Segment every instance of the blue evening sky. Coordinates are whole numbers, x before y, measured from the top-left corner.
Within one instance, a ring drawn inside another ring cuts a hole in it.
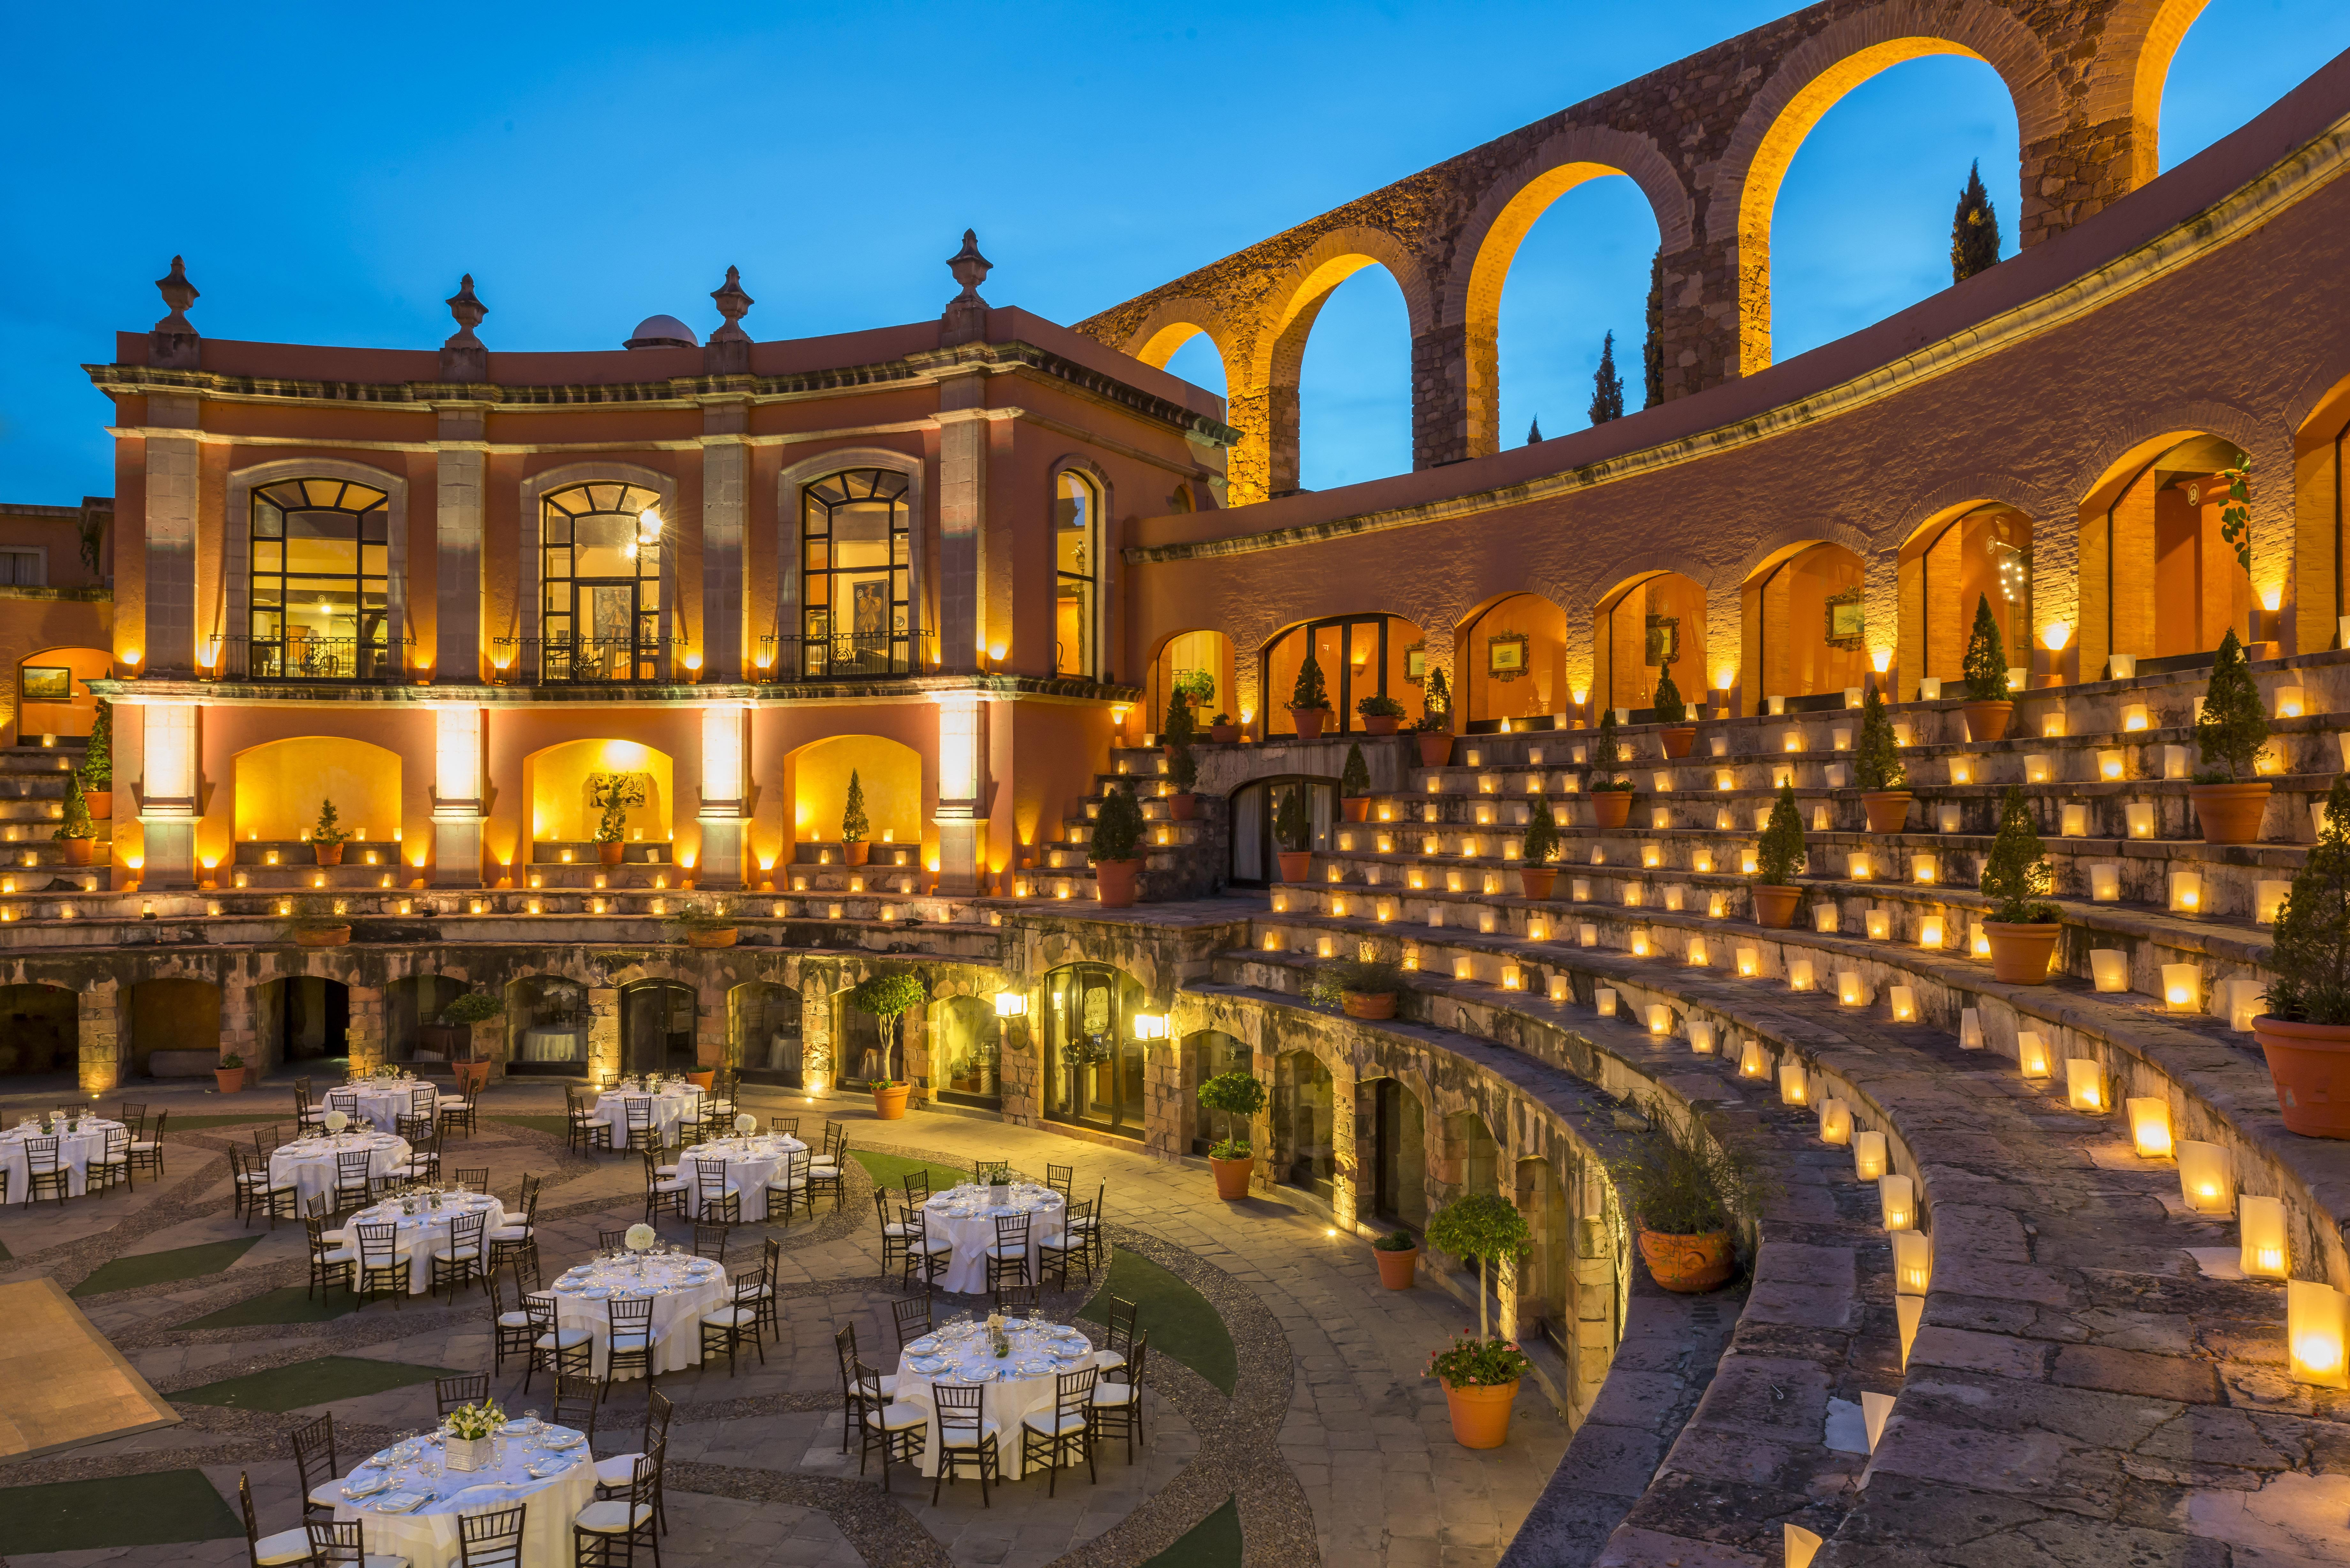
[[[836,332],[932,316],[953,291],[942,263],[972,224],[996,267],[988,297],[1069,322],[1386,182],[1783,13],[1783,0],[1648,6],[1481,0],[1377,4],[618,5],[589,0],[566,6],[10,6],[0,36],[16,67],[0,183],[10,241],[0,256],[0,498],[61,504],[112,490],[108,406],[77,369],[162,313],[151,283],[180,251],[203,295],[193,317],[213,337],[430,347],[452,330],[441,301],[469,269],[491,313],[482,336],[498,349],[615,347],[642,316],[670,311],[704,331],[717,320],[706,295],[735,263],[758,304],[745,324],[761,338]],[[1800,150],[1780,198],[1773,247],[1780,356],[1840,337],[1947,285],[1949,220],[1970,160],[1980,158],[2012,253],[2017,182],[2013,107],[1987,65],[1943,57],[1897,67],[1843,99]],[[1632,406],[1653,222],[1626,180],[1590,183],[1554,205],[1519,251],[1502,305],[1503,431],[1514,444],[1535,416],[1550,436],[1582,427],[1602,333],[1616,331]],[[1342,285],[1319,317],[1302,370],[1304,483],[1321,488],[1409,467],[1408,341],[1400,291],[1374,268]],[[2350,43],[2350,7],[2336,0],[2213,0],[2184,39],[2164,99],[2166,168],[2240,125]],[[1173,367],[1221,391],[1222,369],[1201,338]]]

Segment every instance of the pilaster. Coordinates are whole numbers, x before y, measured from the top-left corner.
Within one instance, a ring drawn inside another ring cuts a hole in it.
[[[482,885],[484,798],[483,758],[486,716],[482,709],[463,704],[435,708],[435,775],[432,814],[433,842],[433,884],[443,887],[477,887]]]
[[[983,760],[985,722],[980,695],[975,690],[936,693],[932,698],[938,708],[938,804],[933,821],[939,836],[938,893],[946,896],[976,895],[987,860],[983,814],[987,788]]]
[[[706,680],[733,681],[746,678],[749,664],[744,656],[743,565],[749,464],[747,399],[729,398],[704,402],[702,449],[703,469],[702,526],[702,667]]]
[[[138,659],[141,671],[186,677],[195,672],[195,570],[201,481],[201,442],[196,439],[151,433],[146,441],[145,566],[145,620]],[[150,431],[173,429],[197,430],[201,405],[194,396],[154,392],[148,399]]]
[[[479,405],[443,405],[437,407],[435,524],[438,597],[433,666],[435,680],[468,684],[481,680],[483,561],[486,470],[485,412]]]
[[[196,831],[201,812],[200,757],[201,750],[200,705],[192,703],[138,705],[142,734],[139,812],[145,864],[141,874],[144,886],[153,890],[192,888],[195,885]]]
[[[750,715],[743,706],[729,704],[712,704],[702,711],[701,797],[697,815],[702,838],[695,875],[697,885],[705,888],[735,888],[744,884],[744,843],[748,824],[747,735]]]

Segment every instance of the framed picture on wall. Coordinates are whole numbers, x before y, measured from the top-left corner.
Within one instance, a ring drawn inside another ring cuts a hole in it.
[[[1487,639],[1487,674],[1493,679],[1506,680],[1521,677],[1528,673],[1529,637],[1523,632],[1494,634]]]
[[[1404,679],[1414,684],[1425,684],[1427,663],[1426,643],[1422,641],[1409,646],[1404,651]]]
[[[73,681],[71,670],[68,668],[26,666],[21,669],[23,700],[26,701],[49,702],[70,702],[73,698]]]
[[[1676,662],[1679,657],[1679,618],[1651,615],[1647,617],[1644,662],[1650,667],[1663,667]]]
[[[1825,600],[1825,639],[1832,646],[1847,649],[1858,649],[1865,638],[1865,618],[1861,588],[1856,587],[1829,597]]]

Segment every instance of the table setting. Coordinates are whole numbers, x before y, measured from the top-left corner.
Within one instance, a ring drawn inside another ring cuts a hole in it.
[[[685,1194],[689,1206],[700,1204],[699,1167],[702,1161],[724,1161],[728,1189],[738,1194],[741,1219],[746,1222],[762,1221],[767,1217],[767,1184],[780,1175],[785,1156],[805,1156],[807,1146],[797,1137],[778,1134],[755,1134],[756,1118],[746,1113],[737,1117],[737,1136],[697,1144],[679,1152],[677,1174],[690,1183]],[[806,1176],[806,1161],[803,1158],[795,1161],[799,1175]]]
[[[421,1186],[358,1211],[343,1223],[348,1245],[356,1252],[358,1239],[355,1226],[392,1222],[399,1230],[399,1241],[412,1248],[411,1262],[411,1294],[428,1294],[432,1289],[432,1248],[450,1240],[450,1222],[471,1213],[484,1213],[482,1245],[486,1262],[489,1232],[505,1223],[502,1202],[491,1193],[468,1191],[462,1182],[444,1187]]]
[[[908,1343],[899,1359],[896,1399],[931,1410],[929,1436],[920,1461],[922,1475],[935,1475],[941,1438],[931,1387],[936,1383],[980,1384],[985,1387],[983,1414],[1005,1434],[998,1448],[1003,1479],[1019,1480],[1023,1472],[1018,1434],[1021,1418],[1031,1412],[1051,1409],[1056,1398],[1057,1376],[1089,1366],[1096,1350],[1083,1331],[1039,1318],[992,1317],[982,1322],[966,1314],[934,1331]]]
[[[699,1364],[701,1356],[700,1318],[731,1304],[733,1282],[720,1263],[682,1252],[656,1237],[640,1248],[599,1251],[593,1260],[569,1269],[549,1287],[558,1324],[563,1328],[586,1329],[592,1337],[592,1376],[600,1381],[608,1377],[609,1316],[608,1302],[651,1297],[654,1372],[679,1371]],[[630,1228],[632,1241],[651,1229],[641,1225]]]
[[[432,1094],[432,1105],[437,1109],[438,1090],[429,1082],[411,1077],[366,1079],[328,1090],[325,1103],[331,1107],[348,1106],[354,1115],[382,1132],[396,1132],[400,1117],[411,1114],[412,1096],[420,1089]]]
[[[306,1212],[313,1199],[327,1194],[329,1201],[338,1179],[339,1153],[364,1148],[369,1152],[369,1174],[379,1178],[408,1166],[412,1155],[408,1142],[392,1133],[351,1129],[346,1113],[332,1109],[326,1114],[327,1134],[296,1139],[278,1147],[270,1156],[269,1175],[271,1185],[296,1187],[298,1206]]]
[[[980,1294],[987,1290],[987,1253],[995,1243],[995,1220],[1022,1213],[1029,1213],[1030,1279],[1038,1278],[1037,1246],[1058,1239],[1066,1203],[1061,1194],[1051,1188],[1016,1179],[1005,1185],[983,1186],[969,1182],[933,1196],[925,1202],[925,1222],[933,1241],[943,1238],[953,1243],[951,1263],[941,1282],[945,1290],[954,1293]]]
[[[452,1410],[435,1432],[406,1434],[363,1462],[334,1487],[336,1519],[362,1521],[369,1553],[406,1556],[414,1568],[452,1568],[460,1562],[460,1515],[511,1509],[528,1502],[520,1556],[524,1568],[557,1568],[571,1563],[571,1521],[594,1498],[596,1477],[586,1433],[545,1422],[534,1409],[511,1418],[493,1402]]]
[[[103,1155],[109,1131],[126,1130],[123,1123],[88,1114],[64,1118],[52,1114],[25,1116],[17,1127],[0,1131],[0,1168],[9,1172],[6,1199],[11,1204],[24,1204],[29,1196],[29,1158],[25,1147],[27,1139],[55,1136],[58,1140],[57,1155],[59,1165],[69,1169],[68,1195],[79,1196],[85,1193],[88,1161]]]
[[[677,1124],[690,1110],[699,1118],[698,1104],[703,1090],[683,1078],[662,1079],[657,1074],[642,1080],[624,1079],[598,1096],[591,1118],[609,1127],[614,1149],[628,1148],[628,1104],[632,1101],[650,1101],[657,1147],[668,1145]]]

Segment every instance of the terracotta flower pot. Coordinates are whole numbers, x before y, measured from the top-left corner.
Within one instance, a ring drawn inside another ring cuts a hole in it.
[[[738,928],[721,928],[710,929],[690,929],[687,933],[688,946],[699,949],[722,949],[735,946],[738,936]]]
[[[1365,733],[1373,736],[1392,736],[1397,733],[1400,722],[1400,716],[1389,714],[1368,714],[1361,716]]]
[[[1217,1197],[1229,1202],[1248,1197],[1253,1165],[1253,1156],[1222,1160],[1211,1155],[1208,1161],[1214,1178]]]
[[[348,944],[351,929],[348,924],[299,930],[295,933],[296,945],[306,948],[324,948]]]
[[[1520,1384],[1514,1379],[1506,1384],[1456,1386],[1448,1381],[1443,1383],[1454,1437],[1461,1446],[1473,1449],[1491,1449],[1502,1447],[1507,1441],[1512,1407]]]
[[[1237,742],[1239,736],[1239,726],[1231,724],[1210,725],[1210,738],[1212,742],[1228,744]]]
[[[690,1082],[695,1086],[707,1093],[712,1089],[715,1075],[715,1070],[691,1072],[686,1075]]]
[[[1284,882],[1302,883],[1307,880],[1311,872],[1312,852],[1283,850],[1278,852],[1281,877]]]
[[[888,1120],[904,1119],[910,1084],[898,1084],[888,1087],[877,1085],[872,1087],[871,1091],[876,1115],[879,1119]]]
[[[2003,738],[2012,715],[2013,702],[2005,701],[1961,702],[1960,709],[1965,718],[1970,741],[1977,742],[1997,742]]]
[[[1532,899],[1546,899],[1551,897],[1557,874],[1556,868],[1550,866],[1522,865],[1519,871],[1523,897]]]
[[[1874,835],[1891,835],[1904,831],[1910,805],[1914,797],[1908,791],[1863,792],[1861,798],[1867,816],[1868,832]]]
[[[2263,814],[2273,786],[2268,780],[2192,785],[2189,791],[2207,844],[2246,844],[2257,841]]]
[[[1097,899],[1104,908],[1130,908],[1137,900],[1139,877],[1144,864],[1140,858],[1125,860],[1103,860],[1094,864]]]
[[[1169,810],[1169,820],[1173,821],[1192,821],[1196,815],[1198,795],[1191,792],[1183,792],[1170,794],[1165,797]]]
[[[2350,1139],[2350,1026],[2297,1023],[2263,1015],[2253,1019],[2253,1031],[2265,1054],[2286,1128],[2298,1136]]]
[[[1678,725],[1664,728],[1659,733],[1664,753],[1667,758],[1681,758],[1690,754],[1697,730],[1696,725]]]
[[[850,867],[862,867],[867,866],[871,847],[868,841],[860,840],[850,843],[845,843],[843,846],[844,863]]]
[[[1626,826],[1632,803],[1632,792],[1621,790],[1602,790],[1594,792],[1589,795],[1594,810],[1596,825],[1602,829],[1617,829]]]
[[[1982,924],[1991,947],[1993,977],[2001,982],[2031,985],[2045,983],[2058,935],[2063,929],[2061,922],[2026,924],[1987,920]]]
[[[224,1095],[243,1092],[249,1069],[244,1067],[231,1068],[215,1068],[216,1082],[218,1092]]]
[[[1341,797],[1342,820],[1350,823],[1361,823],[1367,821],[1367,813],[1370,803],[1368,797]]]
[[[486,1060],[452,1063],[452,1074],[461,1091],[468,1095],[476,1094],[484,1087],[490,1075],[492,1064]]]
[[[317,865],[320,867],[338,867],[341,864],[344,846],[340,843],[327,845],[314,842],[313,846]]]
[[[1401,1251],[1372,1249],[1383,1288],[1393,1291],[1413,1289],[1419,1249],[1415,1247]]]
[[[113,802],[111,785],[96,787],[85,793],[85,803],[89,815],[93,821],[111,820]]]
[[[1720,1231],[1691,1234],[1658,1233],[1642,1227],[1637,1231],[1639,1249],[1652,1277],[1661,1288],[1681,1293],[1699,1293],[1718,1288],[1730,1279],[1734,1266],[1734,1253],[1729,1231]]]
[[[1785,929],[1790,927],[1802,895],[1802,888],[1786,885],[1756,884],[1750,889],[1756,922],[1768,929]]]
[[[1368,1020],[1392,1019],[1396,1014],[1399,997],[1393,992],[1365,993],[1347,991],[1341,993],[1343,1010],[1348,1016]]]
[[[1449,763],[1453,736],[1446,732],[1424,732],[1415,735],[1422,768],[1445,767]]]
[[[622,865],[626,847],[624,842],[617,840],[607,842],[598,842],[597,847],[598,863],[606,867]]]
[[[1314,740],[1320,737],[1331,711],[1326,709],[1303,709],[1293,706],[1289,709],[1298,739]]]
[[[94,840],[87,837],[69,837],[58,841],[62,846],[66,864],[72,866],[89,866],[93,861]]]

